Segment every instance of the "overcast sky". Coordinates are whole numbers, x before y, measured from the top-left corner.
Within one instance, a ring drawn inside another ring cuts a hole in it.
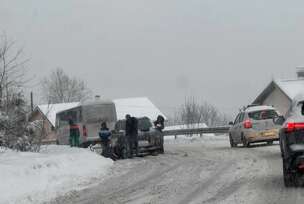
[[[148,96],[163,112],[171,112],[184,101],[184,96],[191,95],[216,105],[222,111],[234,114],[240,106],[250,103],[265,86],[274,78],[289,78],[295,76],[295,66],[304,65],[304,0],[256,0],[252,1],[236,0],[73,0],[0,0],[0,31],[4,32],[20,46],[24,47],[25,55],[31,59],[28,65],[30,73],[34,73],[37,81],[48,74],[56,67],[62,67],[67,73],[84,79],[95,94],[99,94],[106,98],[115,98],[141,96]]]

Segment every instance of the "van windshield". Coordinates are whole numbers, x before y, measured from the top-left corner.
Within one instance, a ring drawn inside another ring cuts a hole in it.
[[[274,110],[260,110],[262,111],[257,111],[248,113],[249,117],[250,118],[254,120],[263,120],[272,119],[278,116],[278,113]]]
[[[97,105],[83,106],[82,111],[84,121],[88,123],[97,123],[102,121],[111,122],[116,121],[116,112],[115,107],[112,103],[111,105],[107,104],[95,104]]]
[[[69,124],[69,120],[71,120],[75,123],[77,123],[81,122],[81,112],[79,108],[77,109],[76,109],[65,111],[57,115],[57,124],[55,124],[59,127],[68,126]]]

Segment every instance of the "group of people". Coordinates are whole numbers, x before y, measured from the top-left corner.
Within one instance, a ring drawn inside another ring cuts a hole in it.
[[[128,148],[128,157],[132,159],[134,155],[138,156],[139,152],[138,137],[138,122],[137,118],[132,116],[128,113],[125,117],[125,138],[127,142]],[[111,157],[110,142],[111,133],[105,122],[101,123],[101,128],[99,134],[102,143],[103,149],[102,155],[106,157]],[[164,124],[165,120],[163,116],[159,115],[156,121],[154,121],[154,128],[160,132],[162,132],[164,128]]]
[[[138,149],[138,121],[136,117],[132,117],[128,113],[125,117],[125,134],[128,147],[128,158],[132,158],[134,154],[137,156],[139,152]],[[101,125],[101,130],[100,128],[99,136],[101,140],[103,148],[102,155],[106,157],[110,157],[111,151],[110,149],[111,133],[105,122],[104,121]]]
[[[128,157],[131,158],[135,155],[138,156],[139,152],[138,139],[138,121],[136,117],[132,117],[129,113],[125,117],[125,133],[128,149]],[[106,157],[111,157],[111,149],[110,145],[111,141],[111,136],[112,134],[108,127],[106,122],[102,122],[101,127],[99,132],[99,136],[101,140],[102,146],[103,146],[102,155]],[[74,124],[73,120],[69,120],[70,128],[70,145],[73,147],[78,147],[79,145],[79,140],[80,136],[79,127],[75,124]],[[155,129],[161,132],[164,128],[164,121],[165,121],[163,116],[159,115],[154,123]]]

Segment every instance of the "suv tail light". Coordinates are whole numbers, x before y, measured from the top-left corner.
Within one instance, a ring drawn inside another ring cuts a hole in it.
[[[289,133],[299,130],[304,130],[304,123],[298,123],[290,122],[286,124],[284,128],[285,130],[285,132]]]
[[[303,173],[304,171],[304,164],[302,163],[298,165],[298,170]]]
[[[243,124],[245,129],[249,129],[252,128],[252,124],[251,120],[247,119],[248,120],[245,120]]]

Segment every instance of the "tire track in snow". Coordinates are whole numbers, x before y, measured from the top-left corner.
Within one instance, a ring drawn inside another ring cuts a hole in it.
[[[217,181],[219,176],[223,174],[226,170],[230,168],[233,164],[232,162],[225,162],[224,165],[221,165],[216,168],[217,170],[213,173],[211,174],[207,180],[202,182],[202,184],[197,187],[190,193],[186,195],[183,199],[178,202],[178,204],[183,204],[190,203],[198,197],[199,197],[201,193]]]
[[[87,189],[87,194],[83,194],[79,197],[75,197],[74,201],[69,203],[96,203],[96,201],[101,200],[97,203],[107,203],[105,204],[114,203],[125,203],[125,201],[129,199],[129,196],[143,189],[153,185],[159,183],[163,176],[169,172],[177,169],[181,166],[185,165],[185,163],[180,162],[180,157],[183,157],[185,151],[176,151],[173,156],[169,153],[168,155],[160,155],[158,158],[154,157],[149,157],[143,160],[138,158],[138,160],[142,161],[137,164],[124,175],[119,176],[113,179],[114,180],[109,179],[109,182],[113,182],[114,186],[110,184],[109,188],[105,188],[99,191],[105,191],[101,194],[98,194],[98,190]],[[119,168],[121,164],[125,164],[123,160],[118,167]],[[105,181],[103,185],[107,185],[107,181]],[[133,162],[132,159],[128,161]]]
[[[180,166],[182,165],[180,164],[176,164],[157,172],[155,172],[147,177],[144,178],[128,186],[125,186],[121,189],[117,191],[112,192],[109,194],[103,196],[103,199],[108,200],[116,199],[119,197],[126,197],[132,193],[133,193],[141,189],[145,188],[145,186],[149,186],[153,184],[151,183],[157,183],[161,177],[163,175],[173,170],[174,170]]]

